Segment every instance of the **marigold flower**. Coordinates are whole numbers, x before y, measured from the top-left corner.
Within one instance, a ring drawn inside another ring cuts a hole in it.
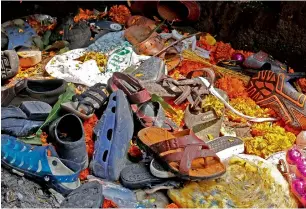
[[[228,95],[230,99],[240,97],[244,98],[248,97],[248,92],[247,94],[246,89],[244,83],[241,79],[231,76],[229,76],[225,75],[225,76],[217,80],[215,86],[220,89],[226,92]]]
[[[95,115],[93,115],[93,116],[84,122],[83,125],[85,134],[86,150],[88,154],[89,158],[91,158],[93,154],[94,150],[93,132],[93,130],[98,120],[97,116]]]
[[[115,5],[111,7],[109,11],[109,15],[112,21],[116,22],[120,24],[125,24],[130,16],[131,16],[131,13],[128,8],[124,5]]]

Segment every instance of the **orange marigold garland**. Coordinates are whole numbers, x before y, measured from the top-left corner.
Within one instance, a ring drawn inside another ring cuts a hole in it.
[[[128,19],[131,15],[131,13],[128,8],[124,5],[115,5],[110,8],[109,15],[112,21],[116,22],[120,24],[125,24]]]
[[[89,173],[89,168],[85,168],[87,169],[82,170],[80,173],[79,177],[81,181],[82,181],[86,180],[88,175],[89,175],[90,171]]]
[[[172,204],[169,204],[165,207],[168,208],[180,208],[174,203],[170,203]]]
[[[173,73],[177,71],[183,76],[187,76],[188,73],[194,70],[198,70],[202,68],[207,67],[205,64],[199,62],[191,61],[186,59],[185,58],[175,70],[177,70],[173,72]],[[193,76],[202,75],[201,71],[200,73],[197,72],[193,74],[195,75]]]
[[[89,9],[84,10],[80,8],[79,11],[79,12],[74,18],[74,22],[76,22],[76,23],[82,20],[99,19],[100,19],[106,16],[108,14],[105,12],[100,12],[96,13],[93,11],[87,10]]]
[[[225,76],[221,78],[216,81],[215,86],[220,89],[225,91],[228,95],[230,99],[231,99],[239,97],[245,98],[248,97],[248,94],[244,85],[244,82],[238,78],[231,76],[229,76],[225,75]]]
[[[103,204],[102,208],[118,208],[118,207],[113,201],[106,199],[105,198]]]
[[[93,130],[98,120],[97,116],[95,115],[93,115],[93,116],[84,122],[83,125],[85,134],[86,150],[88,154],[89,158],[91,158],[93,154],[94,150],[93,132]]]

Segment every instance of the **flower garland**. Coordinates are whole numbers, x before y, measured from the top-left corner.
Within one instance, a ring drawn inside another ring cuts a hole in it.
[[[124,5],[115,5],[110,8],[109,15],[112,21],[116,22],[120,24],[125,24],[130,16],[131,16],[131,13],[128,8]]]
[[[248,97],[248,92],[247,94],[246,89],[244,83],[241,79],[231,76],[225,75],[225,76],[217,80],[215,84],[216,87],[226,92],[227,92],[228,95],[230,99],[236,98],[239,97],[244,98]]]

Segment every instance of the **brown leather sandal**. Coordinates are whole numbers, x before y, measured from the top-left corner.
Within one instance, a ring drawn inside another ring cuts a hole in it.
[[[151,30],[150,27],[143,25],[134,25],[125,30],[124,37],[133,45],[134,49],[137,54],[149,55],[153,55],[158,53],[159,52],[164,48],[165,40],[162,39],[157,32],[152,32],[152,28]]]
[[[138,136],[141,144],[148,148],[148,150],[154,154],[155,158],[159,160],[164,168],[171,171],[177,176],[183,179],[190,180],[208,180],[220,177],[222,175],[226,172],[226,168],[214,151],[210,149],[208,145],[195,136],[193,132],[189,130],[181,131],[173,134],[164,129],[156,127],[148,127],[150,128],[145,128],[138,132]]]
[[[148,26],[151,30],[155,29],[157,25],[156,26],[155,21],[152,20],[143,16],[137,15],[133,15],[135,16],[131,16],[128,20],[126,24],[127,28],[128,28],[134,25],[141,25]]]
[[[208,90],[199,79],[195,78],[191,78],[194,72],[199,72],[206,73],[210,76],[211,83],[214,83],[215,78],[215,74],[211,69],[207,68],[203,68],[203,69],[190,72],[185,79],[176,80],[170,77],[163,77],[160,81],[156,82],[144,82],[143,84],[146,89],[152,94],[156,94],[158,96],[162,97],[167,100],[168,99],[172,99],[176,98],[174,102],[177,106],[187,100],[192,104],[195,102],[195,97],[209,93]]]

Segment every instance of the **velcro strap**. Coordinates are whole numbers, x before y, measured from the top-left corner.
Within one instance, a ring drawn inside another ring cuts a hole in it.
[[[15,93],[16,95],[23,90],[27,88],[27,81],[29,80],[26,79],[24,79],[22,80],[17,83],[16,84],[14,88],[15,89]]]

